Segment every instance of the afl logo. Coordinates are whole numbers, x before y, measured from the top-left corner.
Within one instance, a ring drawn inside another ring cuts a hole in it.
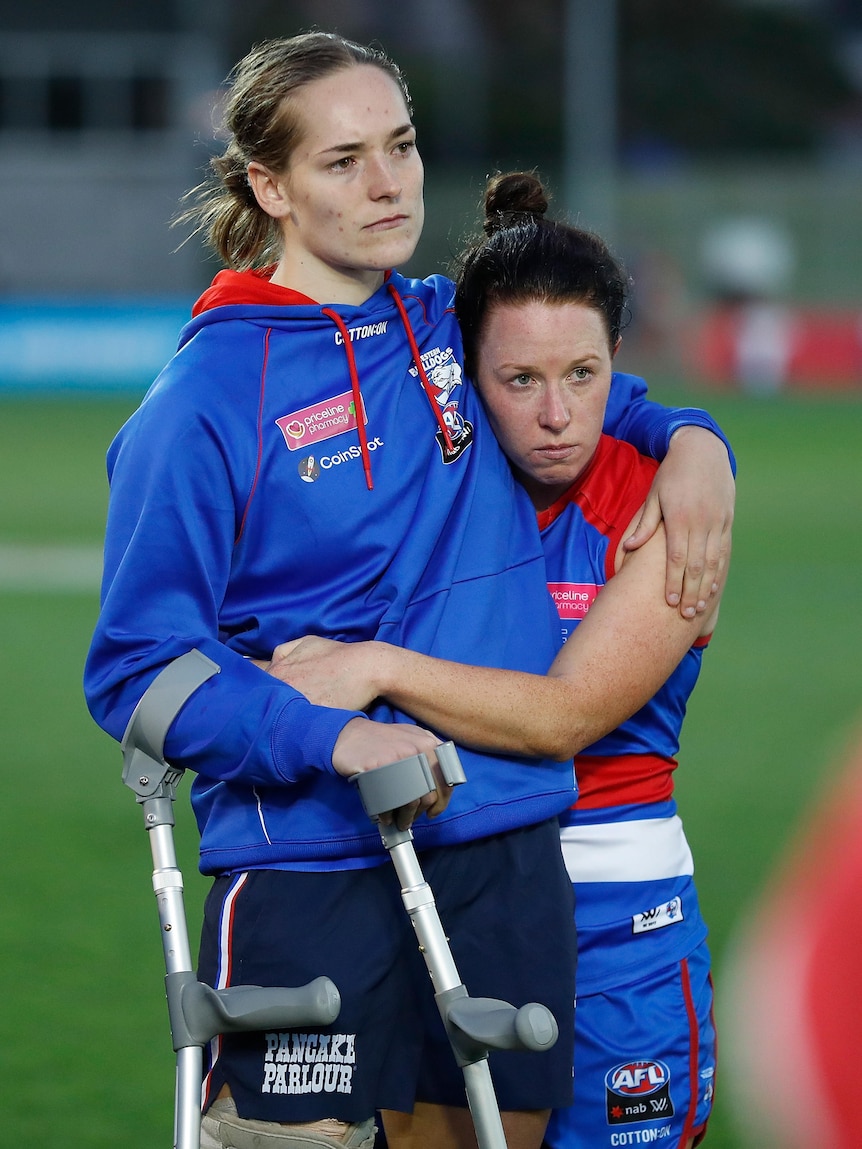
[[[663,1062],[656,1060],[644,1060],[627,1062],[616,1066],[606,1074],[605,1083],[608,1090],[622,1097],[631,1098],[647,1097],[668,1086],[670,1079],[670,1071]]]

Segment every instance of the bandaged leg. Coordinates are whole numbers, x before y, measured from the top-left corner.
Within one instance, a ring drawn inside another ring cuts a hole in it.
[[[350,1124],[332,1119],[291,1125],[238,1117],[233,1098],[227,1097],[215,1102],[203,1117],[201,1131],[201,1149],[373,1149],[376,1130],[373,1117],[359,1124]]]

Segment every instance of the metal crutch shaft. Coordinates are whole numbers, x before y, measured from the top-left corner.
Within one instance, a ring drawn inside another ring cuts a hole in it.
[[[166,972],[165,982],[176,1068],[174,1149],[200,1149],[203,1048],[216,1034],[291,1027],[310,1023],[328,1025],[339,1015],[340,997],[334,983],[322,976],[299,988],[239,986],[216,990],[198,981],[193,970],[184,904],[182,875],[177,864],[173,834],[175,787],[185,771],[170,766],[164,759],[164,741],[170,725],[192,693],[221,669],[216,664],[194,649],[167,665],[156,677],[139,702],[127,726],[122,742],[124,765],[123,782],[134,791],[143,811],[153,859],[153,885],[157,902]]]
[[[427,794],[437,786],[425,754],[420,754],[354,777],[368,817],[376,822],[384,845],[389,853],[401,885],[402,900],[413,925],[435,992],[435,999],[457,1061],[464,1074],[466,1094],[480,1149],[505,1149],[506,1141],[488,1062],[489,1049],[550,1049],[559,1033],[552,1013],[534,1002],[519,1009],[498,999],[470,998],[460,978],[430,888],[423,875],[413,843],[413,832],[382,823],[379,817]],[[452,786],[466,781],[454,744],[446,743],[435,750],[445,780]]]

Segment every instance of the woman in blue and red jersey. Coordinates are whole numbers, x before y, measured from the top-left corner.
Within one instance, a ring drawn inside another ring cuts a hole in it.
[[[557,649],[542,549],[531,505],[509,470],[465,373],[451,280],[405,278],[392,269],[412,256],[423,224],[423,173],[402,74],[383,54],[321,32],[258,45],[234,70],[226,106],[227,148],[213,163],[215,181],[202,191],[195,217],[227,267],[198,302],[173,358],[109,449],[110,495],[101,611],[84,674],[87,700],[96,721],[118,739],[145,689],[163,666],[195,647],[221,667],[187,702],[167,733],[167,757],[195,773],[191,797],[201,834],[201,869],[215,879],[205,911],[199,975],[212,984],[295,985],[326,972],[342,993],[337,1025],[287,1049],[278,1035],[229,1036],[215,1042],[203,1131],[211,1144],[266,1135],[272,1144],[369,1145],[375,1109],[417,1114],[430,1128],[427,1144],[465,1146],[472,1135],[462,1084],[377,832],[345,778],[424,749],[433,761],[438,737],[386,704],[371,712],[318,705],[255,665],[280,642],[309,632],[349,640],[381,639],[438,657],[543,674]],[[564,1038],[548,1055],[501,1054],[496,1084],[512,1149],[531,1149],[541,1142],[547,1111],[571,1095],[571,1068],[565,1038],[573,989],[571,890],[559,856],[557,818],[575,797],[571,767],[551,758],[464,751],[469,783],[452,796],[441,783],[414,829],[430,881],[442,865],[453,873],[439,893],[460,971],[475,995],[544,1001],[559,1017]],[[668,576],[685,612],[708,598],[732,501],[727,451],[705,412],[667,410],[645,402],[641,380],[617,377],[608,406],[612,428],[669,457],[657,504],[694,507],[672,552],[688,557]],[[511,898],[534,920],[525,935],[510,934],[492,971],[480,941],[502,911],[485,878],[505,873]],[[529,937],[554,932],[559,945],[537,959]],[[410,1141],[413,1117],[391,1126],[392,1148]],[[704,514],[699,492],[717,491]]]
[[[578,983],[575,1034],[575,1103],[554,1111],[545,1138],[552,1149],[582,1149],[599,1143],[625,1145],[660,1139],[685,1149],[704,1137],[715,1077],[715,1038],[706,933],[693,880],[693,861],[674,802],[672,781],[684,712],[719,612],[720,588],[702,614],[688,618],[666,609],[659,596],[665,573],[662,531],[633,554],[623,545],[651,487],[657,463],[602,431],[625,307],[626,278],[601,239],[543,216],[548,203],[537,178],[519,173],[493,180],[486,195],[486,239],[469,252],[459,278],[455,302],[465,341],[466,364],[477,383],[495,433],[537,512],[551,593],[557,604],[564,644],[546,677],[440,662],[378,642],[347,646],[310,638],[277,648],[269,670],[321,703],[361,706],[381,697],[468,746],[530,756],[575,757],[579,799],[560,820],[563,853],[575,893],[578,946]]]

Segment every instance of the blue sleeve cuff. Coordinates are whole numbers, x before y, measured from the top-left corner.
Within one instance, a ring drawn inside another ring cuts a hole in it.
[[[316,706],[300,695],[295,695],[284,705],[272,728],[271,741],[273,764],[286,782],[294,782],[316,770],[336,775],[331,758],[338,737],[348,722],[357,717],[368,717],[362,712]]]
[[[664,459],[669,448],[671,438],[675,431],[685,426],[694,426],[703,428],[713,433],[724,443],[727,450],[732,473],[736,477],[737,467],[735,456],[727,438],[715,420],[704,410],[696,408],[673,408],[667,410],[665,415],[651,431],[649,439],[649,454],[659,460]]]

